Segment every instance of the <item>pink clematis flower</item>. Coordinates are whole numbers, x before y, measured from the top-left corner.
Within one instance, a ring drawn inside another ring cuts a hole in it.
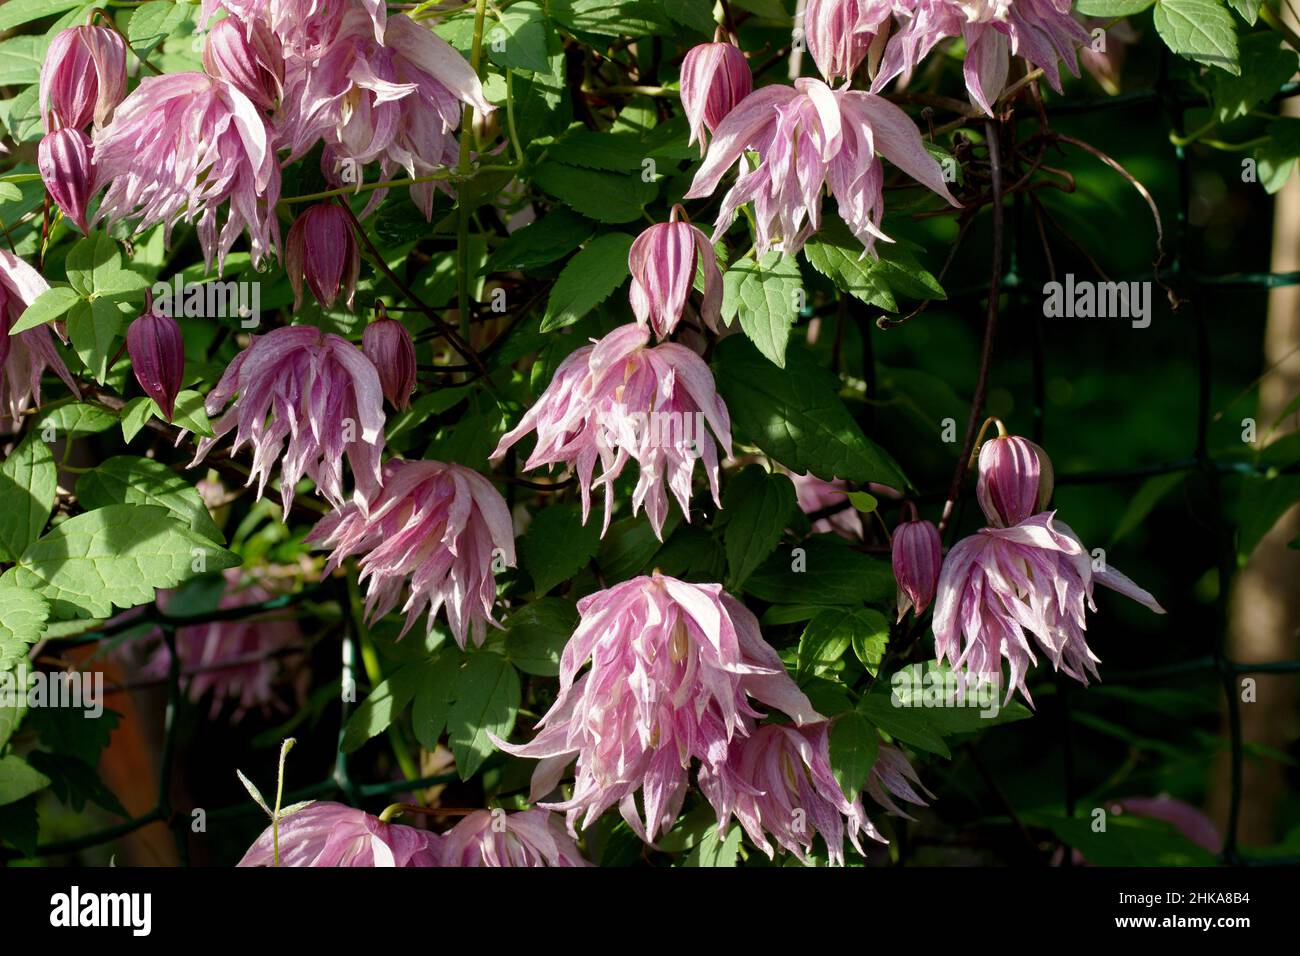
[[[674,342],[649,347],[649,330],[633,323],[616,329],[595,344],[575,350],[558,368],[550,385],[514,429],[502,437],[491,458],[498,461],[526,432],[537,431],[537,444],[524,466],[529,469],[563,462],[577,473],[581,491],[584,523],[589,515],[592,484],[605,486],[604,534],[612,515],[612,486],[629,460],[636,460],[641,468],[632,502],[634,515],[643,505],[657,536],[661,536],[671,490],[688,521],[692,477],[696,460],[702,458],[715,503],[720,504],[716,436],[727,456],[731,455],[730,419],[708,367],[697,354]],[[598,458],[605,471],[592,480]]]
[[[1077,45],[1088,43],[1088,34],[1071,15],[1071,0],[907,0],[897,5],[898,29],[888,42],[871,90],[877,92],[897,75],[913,69],[942,39],[960,36],[966,41],[964,76],[970,99],[988,114],[1007,83],[1010,56],[1021,56],[1043,71],[1053,90],[1062,91],[1057,62],[1064,62],[1074,77],[1079,75],[1076,54]]]
[[[69,219],[85,233],[90,232],[86,216],[87,206],[93,193],[94,172],[90,139],[78,129],[62,128],[44,135],[38,147],[38,166],[42,179],[51,198]]]
[[[1011,665],[1006,701],[1018,689],[1032,705],[1024,680],[1030,665],[1037,663],[1030,635],[1056,668],[1086,685],[1089,675],[1097,676],[1097,658],[1086,642],[1086,609],[1095,610],[1093,587],[1098,582],[1160,613],[1164,611],[1152,596],[1115,569],[1094,570],[1092,559],[1072,531],[1047,511],[1008,527],[988,527],[956,544],[947,555],[938,583],[933,622],[937,658],[978,683],[1001,683],[1001,658]]]
[[[220,269],[238,234],[247,228],[253,259],[258,263],[279,245],[279,228],[274,209],[280,191],[280,171],[266,122],[255,105],[229,82],[198,72],[146,77],[118,108],[111,124],[95,133],[96,189],[107,183],[107,191],[95,218],[112,221],[138,216],[137,232],[161,222],[166,224],[167,237],[177,222],[195,222],[208,268],[215,254]],[[230,201],[224,226],[218,231],[218,207]]]
[[[717,241],[727,229],[740,206],[752,200],[757,225],[756,252],[764,255],[778,239],[791,255],[821,226],[821,195],[825,186],[838,201],[839,213],[869,252],[877,239],[892,241],[882,231],[884,171],[876,152],[952,204],[959,205],[947,189],[939,163],[926,150],[916,126],[898,107],[874,94],[843,88],[834,91],[818,79],[798,78],[793,87],[774,85],[758,89],[731,111],[716,130],[708,153],[684,198],[705,198],[713,193],[725,173],[748,151],[757,151],[761,160],[753,171],[743,172],[724,198],[712,239]]]
[[[895,5],[889,0],[807,0],[803,16],[803,27],[805,42],[820,72],[829,84],[838,79],[849,79],[870,50],[882,27],[887,27]]]
[[[734,740],[724,766],[715,774],[708,765],[700,769],[700,789],[718,812],[720,827],[734,814],[755,844],[772,859],[775,851],[765,835],[770,834],[778,845],[806,863],[817,833],[825,840],[831,865],[844,865],[843,839],[846,829],[851,843],[859,854],[865,854],[858,833],[883,843],[887,842],[867,817],[859,798],[849,801],[834,778],[829,759],[829,722],[800,727],[776,724],[764,724],[747,737]]]
[[[206,39],[203,54],[204,69],[211,75],[227,80],[262,110],[271,110],[278,104],[283,94],[285,63],[280,43],[262,18],[256,17],[245,21],[232,14],[213,25]]]
[[[11,336],[9,331],[28,306],[50,287],[40,275],[23,260],[5,250],[0,250],[0,431],[13,431],[24,411],[33,404],[39,405],[41,401],[40,383],[43,372],[48,369],[54,372],[68,387],[73,394],[79,396],[79,390],[55,347],[48,325],[42,325]]]
[[[97,128],[106,124],[126,92],[126,45],[120,34],[109,28],[91,25],[71,27],[60,32],[51,42],[42,64],[39,81],[39,105],[46,133],[62,128],[81,131],[93,121]]]
[[[912,818],[894,803],[894,797],[917,806],[927,806],[926,800],[920,795],[934,796],[922,783],[917,773],[901,750],[882,743],[878,745],[877,757],[863,789],[874,801],[893,815]]]
[[[486,478],[463,465],[395,459],[385,463],[382,489],[363,506],[354,502],[321,519],[306,540],[333,549],[325,573],[332,573],[346,558],[360,554],[360,581],[367,584],[366,612],[369,620],[376,620],[395,608],[406,593],[404,635],[427,606],[429,628],[444,604],[452,633],[462,649],[471,633],[476,646],[483,644],[487,623],[498,624],[491,615],[496,594],[492,565],[499,556],[505,566],[515,566],[512,523],[506,502]]]
[[[688,584],[656,572],[589,595],[578,602],[581,621],[561,656],[559,697],[538,725],[540,732],[529,745],[512,745],[493,738],[500,748],[518,756],[541,759],[532,778],[532,800],[539,800],[557,787],[566,766],[576,757],[576,778],[570,799],[540,805],[566,813],[571,834],[580,817],[584,828],[616,802],[626,822],[648,843],[677,816],[683,802],[691,759],[698,759],[715,777],[727,760],[731,742],[749,731],[748,721],[759,716],[749,699],[777,708],[801,724],[822,719],[787,674],[777,653],[763,640],[756,618],[717,584]],[[643,807],[637,808],[636,791],[640,790]]]
[[[281,498],[286,514],[291,506],[296,483],[305,475],[315,482],[319,494],[336,507],[343,507],[342,462],[346,454],[360,495],[369,499],[380,485],[380,464],[384,441],[383,397],[378,374],[371,362],[349,341],[311,326],[278,328],[262,336],[250,336],[250,343],[231,363],[206,400],[206,412],[213,417],[234,399],[233,405],[213,425],[214,437],[200,440],[192,466],[200,463],[218,440],[237,428],[233,452],[249,442],[255,450],[249,484],[257,479],[259,499],[276,461],[281,460]]]
[[[707,148],[707,133],[715,130],[729,112],[752,91],[752,74],[743,52],[735,45],[716,37],[714,42],[695,46],[683,57],[680,80],[680,98],[690,126],[689,146],[699,140],[702,156]]]
[[[437,867],[441,851],[440,838],[435,834],[404,825],[387,823],[363,811],[330,801],[313,801],[281,817],[278,824],[279,865],[289,867]],[[275,834],[269,825],[249,849],[239,863],[240,867],[275,866]]]
[[[440,866],[448,867],[585,867],[590,865],[581,855],[572,837],[566,832],[559,818],[547,810],[533,809],[516,813],[482,810],[469,814],[443,836]]]
[[[661,340],[672,333],[680,319],[701,264],[704,280],[704,294],[699,316],[710,329],[717,333],[723,296],[723,285],[715,251],[707,236],[695,226],[679,220],[681,206],[674,205],[669,222],[651,225],[636,238],[629,253],[629,266],[631,273],[630,301],[639,325],[650,325]]]
[[[285,100],[293,106],[284,119],[284,136],[294,159],[304,154],[322,137],[334,158],[361,164],[379,160],[383,178],[390,178],[398,166],[415,179],[456,163],[459,149],[454,132],[460,121],[462,105],[469,105],[483,115],[495,109],[485,98],[477,75],[453,47],[402,13],[389,17],[380,41],[365,10],[351,6],[345,10],[337,31],[312,67],[291,71]],[[434,183],[426,182],[411,187],[412,200],[431,216]]]
[[[277,698],[277,683],[284,674],[284,654],[305,649],[303,636],[295,618],[282,612],[182,627],[176,631],[176,651],[180,661],[182,675],[188,679],[188,697],[196,702],[211,694],[211,718],[215,719],[226,704],[232,701],[235,706],[230,719],[234,723],[250,710],[270,711],[275,705],[284,706]],[[239,569],[229,569],[224,573],[226,588],[217,606],[222,609],[243,607],[268,601],[276,595],[254,582],[245,582]],[[165,678],[170,668],[170,651],[161,643],[144,664],[143,674]],[[159,605],[165,610],[169,599],[160,595]]]

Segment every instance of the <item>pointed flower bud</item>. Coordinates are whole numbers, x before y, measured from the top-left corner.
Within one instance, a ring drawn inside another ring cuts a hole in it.
[[[1051,461],[1041,447],[1019,436],[1003,436],[985,442],[980,451],[978,465],[977,498],[988,520],[996,527],[1011,527],[1044,510],[1051,497],[1054,485]]]
[[[689,145],[699,140],[702,154],[708,144],[705,129],[712,133],[733,108],[752,91],[752,75],[747,61],[742,51],[732,43],[715,41],[693,47],[685,56],[682,62],[680,82],[680,97],[689,122],[690,134]]]
[[[707,236],[692,224],[678,221],[682,207],[674,206],[669,223],[657,223],[644,230],[634,242],[629,253],[629,265],[632,277],[630,301],[640,326],[650,325],[661,340],[670,335],[680,319],[695,281],[698,262],[703,264],[704,294],[699,316],[709,328],[717,333],[723,296],[723,285],[715,251]]]
[[[410,406],[410,396],[414,388],[416,375],[416,359],[414,345],[410,334],[402,323],[390,318],[384,317],[368,325],[363,333],[362,350],[375,366],[378,372],[384,396],[395,409],[404,410]]]
[[[271,110],[279,103],[283,90],[285,67],[281,46],[262,19],[244,21],[232,14],[213,25],[206,39],[203,55],[204,68],[210,75],[227,80],[261,109]]]
[[[175,399],[182,385],[184,368],[184,350],[182,333],[174,318],[153,312],[151,295],[146,290],[146,312],[131,323],[127,330],[126,341],[135,376],[143,391],[153,399],[169,423],[173,417]]]
[[[819,70],[829,84],[840,78],[849,79],[868,52],[873,40],[883,27],[887,27],[892,14],[892,4],[873,2],[869,0],[808,0],[803,19],[806,45]]]
[[[93,121],[96,127],[105,126],[126,91],[126,47],[122,37],[114,30],[97,26],[78,26],[63,30],[52,40],[42,66],[39,82],[39,106],[47,132],[62,128],[81,130]]]
[[[304,277],[313,295],[324,308],[332,305],[342,292],[346,293],[346,304],[351,309],[360,265],[359,248],[347,213],[336,204],[327,202],[314,205],[301,214],[290,229],[287,240],[285,267],[295,294],[294,309],[300,308]]]
[[[917,615],[921,614],[933,599],[942,563],[941,539],[936,527],[931,521],[913,520],[900,523],[892,534],[892,565],[897,584],[898,621],[912,608]]]
[[[78,129],[62,128],[46,134],[38,146],[38,166],[48,194],[69,219],[85,233],[89,232],[86,214],[87,205],[93,193],[93,177],[92,150],[89,138]]]

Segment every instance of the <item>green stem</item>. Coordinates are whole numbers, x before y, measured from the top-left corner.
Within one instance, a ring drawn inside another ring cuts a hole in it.
[[[276,800],[272,821],[273,837],[273,861],[275,868],[280,866],[280,858],[278,828],[283,797],[286,757],[297,741],[293,738],[286,738],[282,745],[278,770]]]
[[[469,290],[469,212],[466,200],[466,188],[463,182],[458,186],[457,269],[457,300],[460,319],[461,336],[468,342],[470,335]],[[474,28],[470,58],[471,69],[478,75],[482,52],[482,45],[487,5],[487,0],[476,0]],[[470,138],[473,115],[473,108],[467,104],[463,109],[460,136],[458,169],[463,176],[468,176],[470,165]]]

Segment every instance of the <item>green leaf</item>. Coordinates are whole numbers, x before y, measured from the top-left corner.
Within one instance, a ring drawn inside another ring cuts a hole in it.
[[[854,508],[860,512],[869,514],[876,511],[878,504],[876,497],[866,492],[856,491],[847,493],[848,499]]]
[[[352,753],[373,737],[382,732],[406,709],[419,688],[426,673],[424,662],[405,665],[377,685],[366,699],[349,718],[339,745],[340,750],[344,753]]]
[[[857,711],[873,725],[898,740],[923,750],[936,753],[948,759],[951,755],[940,734],[930,724],[930,717],[944,708],[933,709],[894,706],[889,695],[877,693],[864,694],[857,706]]]
[[[861,661],[873,674],[882,656],[889,637],[889,623],[879,612],[864,608],[829,608],[818,613],[807,625],[801,636],[797,654],[799,674],[803,677],[818,675],[841,658],[851,646]]]
[[[654,199],[658,191],[656,183],[643,181],[639,173],[626,175],[580,168],[555,162],[546,162],[535,171],[533,177],[535,184],[549,194],[566,203],[579,213],[600,222],[611,223],[630,222],[641,218],[645,205]]]
[[[51,780],[33,769],[27,762],[15,755],[0,757],[0,806],[11,804],[48,786]]]
[[[121,269],[121,257],[117,245],[106,232],[98,231],[76,242],[67,255],[65,266],[69,283],[80,295],[89,296],[102,289]]]
[[[791,605],[808,604],[829,607],[884,602],[895,594],[895,584],[889,562],[852,550],[845,541],[832,535],[810,537],[794,549],[780,548],[747,579],[744,590],[753,596],[770,603]]]
[[[484,38],[489,57],[498,66],[535,72],[549,73],[549,38],[553,33],[540,7],[530,0],[522,0],[512,4],[502,12],[498,24],[489,28]]]
[[[67,402],[47,407],[35,416],[31,429],[44,440],[71,439],[104,432],[118,424],[118,419],[113,412],[102,406],[78,402]]]
[[[0,42],[0,86],[21,86],[38,82],[46,44],[43,37],[27,35],[11,37]]]
[[[500,654],[480,650],[472,655],[457,679],[454,702],[447,719],[450,744],[461,779],[466,780],[474,774],[494,748],[488,733],[505,740],[513,728],[520,701],[521,690],[518,675],[513,666]]]
[[[707,826],[696,845],[682,865],[688,867],[721,867],[734,868],[737,864],[743,831],[739,825],[732,825],[724,835],[719,835],[717,826]]]
[[[1249,25],[1254,26],[1258,19],[1263,0],[1227,0],[1229,6],[1239,14]]]
[[[152,0],[135,9],[127,25],[127,37],[130,45],[138,56],[147,56],[150,51],[175,31],[186,19],[188,14],[187,5],[169,0]]]
[[[151,418],[159,413],[156,405],[151,398],[144,396],[129,400],[121,410],[121,425],[124,441],[130,443]]]
[[[1214,101],[1219,122],[1226,123],[1245,116],[1258,104],[1271,98],[1283,84],[1290,80],[1297,70],[1297,52],[1283,45],[1277,33],[1265,32],[1242,37],[1239,42],[1242,71],[1237,76],[1221,71],[1216,71],[1210,75]]]
[[[608,233],[592,240],[566,264],[551,292],[540,330],[545,333],[574,324],[602,302],[625,282],[629,275],[628,256],[632,243],[632,237],[624,233]]]
[[[23,24],[82,6],[86,0],[8,0],[0,9],[0,31],[6,31]]]
[[[1111,546],[1142,524],[1153,509],[1166,495],[1185,480],[1186,476],[1185,472],[1180,471],[1167,474],[1155,476],[1147,480],[1130,499],[1125,510],[1117,524],[1109,542]]]
[[[790,331],[797,319],[804,300],[803,284],[795,257],[774,250],[758,261],[743,260],[727,270],[723,277],[722,318],[729,326],[738,314],[741,326],[746,335],[769,360],[784,369],[786,349]]]
[[[903,239],[892,243],[877,242],[874,256],[865,253],[861,244],[839,220],[832,220],[804,245],[804,255],[810,264],[829,279],[841,290],[868,304],[890,311],[898,311],[897,294],[918,300],[947,298],[943,288],[933,276],[919,264],[915,252],[917,247]]]
[[[1068,846],[1079,851],[1089,863],[1100,866],[1157,867],[1192,866],[1214,866],[1215,855],[1190,842],[1172,825],[1164,821],[1107,812],[1105,831],[1097,832],[1093,826],[1093,817],[1071,818],[1039,811],[1027,811],[1019,814],[1026,825],[1047,829]]]
[[[662,545],[647,519],[642,515],[623,518],[612,523],[608,531],[601,541],[597,557],[599,567],[607,583],[612,584],[625,580],[641,572]],[[674,509],[669,512],[663,530],[665,537],[671,536],[680,521],[680,512]]]
[[[1217,67],[1235,75],[1240,73],[1235,22],[1222,0],[1158,0],[1153,15],[1156,30],[1172,52],[1206,65]]]
[[[420,676],[412,710],[412,726],[417,742],[427,750],[433,751],[446,725],[460,671],[461,655],[448,652],[440,654],[435,660],[422,663],[423,672]]]
[[[200,573],[220,570],[240,564],[239,557],[182,525],[166,509],[154,506],[121,504],[107,506],[67,519],[26,549],[19,562],[0,579],[41,592],[51,603],[51,610],[57,617],[109,617],[115,607],[128,608],[155,600],[155,588],[171,588]]]
[[[789,478],[782,474],[770,474],[759,465],[750,465],[729,481],[723,494],[724,540],[729,571],[729,586],[734,589],[740,586],[771,552],[778,542],[797,503],[795,489]]]
[[[506,634],[505,648],[508,658],[518,669],[530,674],[545,676],[558,676],[561,653],[579,623],[579,616],[574,605],[569,601],[558,598],[546,597],[526,604],[511,613],[505,622]]]
[[[709,5],[695,0],[660,0],[660,5],[669,18],[676,23],[694,30],[699,33],[712,36],[716,25]]]
[[[836,393],[836,378],[816,364],[806,351],[796,346],[788,349],[786,374],[773,374],[771,365],[749,341],[733,336],[718,342],[714,364],[717,387],[731,413],[733,428],[739,440],[756,445],[774,459],[795,472],[811,472],[824,479],[840,478],[859,483],[877,482],[901,489],[909,483],[890,455],[865,436]]]
[[[49,447],[34,429],[0,465],[0,560],[12,563],[40,536],[50,516],[57,495],[57,470]]]
[[[836,717],[829,730],[829,757],[831,768],[836,780],[847,799],[851,801],[855,800],[867,780],[878,753],[879,738],[875,729],[867,719],[860,714],[851,711]]]
[[[117,456],[107,460],[77,480],[76,492],[84,508],[94,509],[114,504],[136,504],[155,505],[165,508],[195,532],[219,544],[224,540],[197,490],[181,476],[157,461],[133,456]]]
[[[574,127],[565,133],[562,138],[548,148],[548,154],[552,159],[571,166],[625,173],[635,172],[640,175],[645,160],[651,152],[636,132],[595,131],[582,127]]]
[[[540,598],[558,584],[574,575],[586,565],[599,548],[601,527],[598,517],[584,525],[578,504],[559,504],[547,506],[537,513],[519,545],[522,566],[533,579],[535,594]]]
[[[870,609],[859,609],[855,614],[851,644],[854,654],[871,675],[875,675],[884,656],[890,635],[890,627],[888,619],[880,612]]]
[[[1274,194],[1282,188],[1290,177],[1300,153],[1300,118],[1282,117],[1270,123],[1265,130],[1269,141],[1256,149],[1259,180],[1269,194]]]
[[[192,390],[181,390],[177,395],[174,403],[172,423],[203,437],[213,437],[213,430],[206,412],[204,395]],[[161,412],[154,403],[157,417],[162,418]]]
[[[562,207],[558,207],[539,219],[513,233],[495,250],[482,270],[484,274],[515,270],[530,271],[563,258],[588,239],[596,228],[593,222]]]
[[[49,611],[48,603],[35,591],[0,583],[0,674],[5,673],[27,657],[28,648],[39,640],[44,630]]]
[[[68,315],[67,328],[69,338],[76,352],[97,382],[103,383],[107,375],[107,366],[112,353],[112,345],[121,330],[122,314],[110,299],[97,298],[90,302],[80,300],[74,304]]]
[[[547,10],[556,22],[572,31],[610,37],[636,37],[650,35],[672,35],[672,25],[658,11],[655,4],[641,0],[550,0]]]
[[[11,328],[9,334],[14,335],[37,327],[60,317],[69,311],[81,298],[80,294],[73,289],[65,286],[53,286],[40,294],[23,312],[17,321]]]
[[[1076,0],[1075,9],[1080,13],[1087,16],[1109,18],[1131,16],[1141,12],[1151,6],[1156,0]]]

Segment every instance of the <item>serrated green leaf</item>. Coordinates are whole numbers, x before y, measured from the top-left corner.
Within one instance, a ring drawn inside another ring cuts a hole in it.
[[[4,806],[15,802],[48,786],[51,782],[48,778],[31,767],[26,761],[15,755],[0,757],[0,806]]]
[[[847,799],[851,801],[856,799],[867,779],[875,762],[878,751],[879,737],[874,727],[860,714],[850,711],[835,718],[829,732],[829,761],[836,780]]]
[[[550,0],[547,10],[556,22],[572,31],[611,37],[635,37],[651,35],[671,35],[672,25],[652,3],[641,0]]]
[[[723,492],[723,514],[725,518],[723,534],[729,572],[729,587],[738,589],[771,552],[779,540],[797,503],[795,489],[790,479],[782,474],[770,474],[759,465],[750,465],[730,480]]]
[[[530,0],[522,0],[512,4],[501,13],[498,23],[487,30],[484,40],[490,60],[501,67],[545,73],[549,72],[550,38],[553,34],[541,8]]]
[[[551,292],[540,330],[544,333],[571,325],[582,318],[623,284],[629,276],[628,257],[633,237],[623,233],[609,233],[593,239],[566,264]]]
[[[81,295],[75,290],[66,286],[53,286],[40,294],[24,311],[11,328],[9,334],[14,335],[40,326],[63,316],[78,302],[82,300]]]
[[[103,432],[118,424],[118,418],[113,412],[102,406],[79,402],[68,402],[47,407],[34,417],[32,431],[44,440],[49,435],[49,440],[70,439]]]
[[[645,205],[654,199],[658,191],[656,183],[643,181],[640,174],[626,175],[580,168],[555,162],[546,162],[534,172],[533,181],[541,189],[571,206],[576,212],[600,222],[611,223],[624,223],[640,219]]]
[[[121,331],[122,315],[111,299],[97,298],[90,302],[82,300],[76,302],[68,313],[67,326],[68,336],[75,351],[97,382],[103,383],[106,377],[108,362],[112,355],[112,345]]]
[[[40,594],[31,590],[0,583],[0,674],[5,673],[27,657],[28,648],[39,640],[44,630],[49,611],[48,603]]]
[[[57,471],[50,448],[41,438],[38,431],[33,430],[0,465],[0,559],[11,564],[40,536],[51,513],[57,496]]]
[[[187,19],[188,13],[187,5],[166,0],[152,0],[136,8],[127,24],[127,37],[130,45],[138,56],[145,56],[170,35]]]
[[[835,607],[884,602],[895,594],[895,584],[889,562],[852,550],[844,540],[834,536],[819,535],[807,539],[794,549],[781,547],[747,578],[744,590],[755,597],[774,604]]]
[[[803,676],[816,676],[843,657],[846,651],[851,648],[870,672],[874,673],[883,655],[889,634],[889,623],[879,612],[865,608],[830,608],[820,612],[809,622],[800,638],[797,657],[799,673]]]
[[[723,293],[722,318],[728,325],[739,315],[742,329],[762,354],[779,367],[784,368],[787,342],[804,300],[803,284],[795,257],[774,250],[758,261],[743,260],[727,270],[723,277]]]
[[[423,663],[412,711],[412,726],[417,742],[427,750],[434,751],[446,724],[460,670],[461,658],[459,654],[447,652],[439,655],[435,660]]]
[[[109,235],[102,231],[97,231],[77,241],[67,255],[65,266],[68,280],[73,289],[84,296],[89,296],[99,290],[103,281],[121,271],[121,257],[117,245]]]
[[[865,254],[860,243],[841,222],[835,220],[830,222],[804,245],[804,255],[810,264],[829,279],[841,290],[868,304],[890,311],[898,311],[897,296],[901,295],[918,300],[947,298],[942,286],[917,260],[914,246],[903,239],[892,243],[877,242],[874,255]]]
[[[1141,12],[1151,6],[1157,0],[1077,0],[1075,8],[1079,13],[1088,16],[1109,18],[1131,16]]]
[[[483,269],[484,273],[519,270],[529,271],[563,258],[588,239],[596,229],[593,222],[562,207],[557,207],[546,215],[513,233],[496,249]]]
[[[1225,123],[1245,116],[1258,104],[1267,100],[1297,72],[1297,52],[1283,45],[1278,35],[1268,32],[1241,37],[1239,47],[1242,70],[1238,77],[1220,70],[1210,74],[1218,122]]]
[[[110,505],[67,519],[26,549],[18,564],[0,579],[41,592],[50,601],[52,613],[61,618],[110,617],[114,607],[125,609],[155,600],[155,588],[171,588],[198,574],[238,566],[239,557],[189,529],[165,509],[152,505]]]
[[[465,780],[474,774],[494,748],[488,732],[506,740],[513,727],[519,707],[521,690],[518,675],[514,668],[502,655],[480,650],[471,656],[467,665],[459,673],[456,684],[455,699],[447,718],[449,740],[461,779]]]
[[[505,622],[507,632],[505,646],[507,656],[516,667],[526,673],[544,676],[556,676],[559,672],[560,654],[579,623],[579,616],[572,602],[560,598],[546,597],[529,603],[512,612]]]
[[[523,568],[533,580],[536,596],[541,597],[562,581],[574,575],[587,564],[599,547],[601,526],[598,519],[582,523],[581,510],[577,504],[566,503],[547,506],[537,513],[519,544],[520,557]]]
[[[77,479],[76,492],[84,508],[94,509],[114,504],[136,504],[155,505],[165,508],[192,530],[221,545],[224,539],[214,523],[198,491],[180,475],[155,460],[131,456],[118,456],[109,459]]]
[[[1155,7],[1153,17],[1156,30],[1172,52],[1201,63],[1219,68],[1235,75],[1240,73],[1235,22],[1222,0],[1159,0]]]
[[[865,694],[857,705],[857,711],[874,726],[898,740],[926,751],[936,753],[946,758],[952,756],[941,735],[930,724],[929,719],[937,709],[894,707],[888,694]]]

